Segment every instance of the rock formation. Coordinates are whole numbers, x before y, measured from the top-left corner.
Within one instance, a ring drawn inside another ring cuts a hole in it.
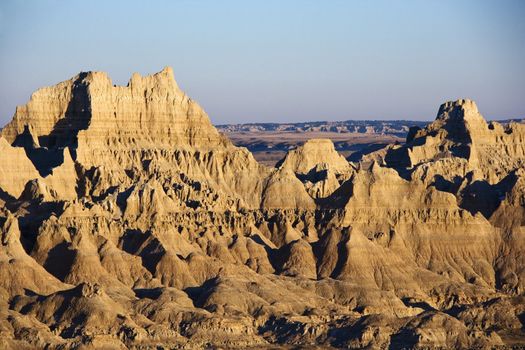
[[[335,191],[345,179],[348,179],[354,170],[352,166],[344,157],[337,153],[332,142],[327,139],[311,139],[302,146],[288,152],[284,159],[275,166],[295,173],[298,178],[302,180],[307,191],[312,198],[323,198],[327,197]]]
[[[236,147],[213,127],[203,109],[180,90],[169,67],[146,78],[134,73],[127,86],[114,86],[106,73],[88,72],[34,93],[27,105],[18,107],[12,120],[2,131],[0,173],[0,348],[235,348],[262,347],[422,348],[441,347],[481,348],[525,346],[524,318],[525,264],[525,125],[486,123],[471,100],[443,103],[433,124],[411,130],[405,144],[390,145],[352,164],[338,154],[330,140],[312,140],[291,151],[274,169],[258,164],[248,150]]]

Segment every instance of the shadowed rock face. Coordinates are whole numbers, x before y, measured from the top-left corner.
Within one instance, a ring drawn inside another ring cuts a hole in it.
[[[430,163],[443,159],[452,158],[462,158],[467,160],[469,170],[481,172],[483,178],[491,183],[497,183],[510,172],[522,166],[525,153],[525,146],[523,142],[525,138],[525,130],[522,124],[512,122],[504,126],[495,122],[487,123],[478,111],[476,104],[470,100],[459,100],[454,102],[448,102],[441,105],[436,120],[422,129],[414,130],[408,135],[406,144],[389,149],[385,158],[386,165],[392,167],[412,168],[425,163]]]
[[[204,111],[177,87],[171,67],[151,76],[133,75],[127,87],[114,86],[106,73],[88,72],[34,93],[26,106],[20,106],[0,137],[0,343],[2,348],[168,348],[308,346],[355,348],[510,347],[524,345],[525,235],[525,126],[485,122],[473,101],[459,100],[441,105],[436,120],[424,128],[410,130],[406,144],[391,145],[363,157],[361,163],[350,163],[336,152],[330,140],[311,140],[288,153],[275,169],[260,165],[246,149],[235,147],[213,127]]]

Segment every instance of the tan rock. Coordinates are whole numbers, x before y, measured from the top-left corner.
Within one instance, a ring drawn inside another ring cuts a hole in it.
[[[0,136],[0,152],[2,159],[0,167],[0,189],[9,195],[15,198],[19,197],[24,189],[27,182],[40,177],[37,171],[31,162],[27,157],[23,148],[18,148],[10,146],[6,139]]]
[[[349,171],[351,167],[348,161],[341,155],[337,153],[331,140],[327,139],[310,139],[303,145],[294,150],[289,151],[285,158],[278,165],[278,166],[289,169],[298,174],[307,174],[318,165],[324,165],[324,167],[330,169],[336,173],[343,173]]]
[[[289,152],[276,170],[259,165],[248,150],[234,146],[214,128],[203,109],[180,90],[169,67],[151,76],[132,75],[128,86],[114,86],[106,73],[88,72],[34,93],[27,105],[18,107],[12,120],[3,130],[0,139],[0,292],[0,348],[185,348],[338,347],[361,348],[432,347],[479,348],[522,346],[525,342],[522,324],[525,278],[525,202],[523,125],[486,123],[471,100],[443,103],[435,121],[422,130],[411,129],[406,144],[395,144],[366,156],[359,165],[348,163],[329,140],[312,140]]]

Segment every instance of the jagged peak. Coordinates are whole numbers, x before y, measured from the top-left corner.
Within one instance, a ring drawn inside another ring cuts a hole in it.
[[[169,66],[165,66],[162,70],[156,73],[149,75],[142,76],[142,75],[136,72],[132,74],[127,87],[131,87],[141,85],[145,82],[147,83],[153,80],[158,84],[168,86],[174,88],[178,90],[179,88],[177,83],[175,80],[173,68]]]
[[[72,78],[54,86],[38,90],[27,104],[18,108],[12,120],[1,133],[11,143],[27,129],[27,134],[36,140],[44,140],[40,145],[46,147],[53,144],[61,146],[76,145],[76,140],[71,141],[68,135],[76,136],[79,130],[96,129],[96,137],[111,135],[125,134],[125,139],[152,139],[154,134],[156,141],[181,144],[199,144],[206,146],[222,143],[222,139],[212,125],[203,109],[180,90],[174,78],[173,68],[167,66],[158,72],[150,75],[143,76],[138,73],[132,75],[127,86],[115,86],[107,73],[98,71],[81,72]],[[61,139],[54,143],[46,140],[54,141],[57,137]],[[36,143],[27,138],[26,143]],[[67,142],[62,142],[65,137]]]
[[[87,84],[91,84],[98,83],[118,87],[118,85],[114,85],[108,72],[102,71],[81,71],[73,77],[54,86],[46,87],[40,89],[34,92],[33,95],[62,84],[69,85],[72,83],[77,83],[81,82]],[[127,85],[121,87],[130,87],[132,83],[143,82],[149,83],[151,81],[162,82],[168,85],[171,85],[178,89],[178,86],[175,80],[173,68],[169,66],[165,66],[163,69],[155,73],[145,75],[135,72],[131,75]]]
[[[457,99],[459,100],[451,101],[447,101],[440,106],[438,114],[438,117],[444,113],[446,111],[459,108],[465,110],[469,110],[474,111],[479,114],[475,101],[468,99]]]
[[[474,138],[482,137],[488,130],[488,124],[479,112],[476,104],[473,100],[467,99],[459,99],[454,101],[447,101],[440,106],[435,121],[426,126],[424,129],[415,128],[408,133],[407,138],[407,142],[411,142],[417,139],[433,135],[440,134],[444,137],[455,142],[471,143]]]
[[[81,71],[71,78],[55,85],[42,88],[35,91],[31,96],[31,100],[36,99],[41,97],[40,94],[42,94],[44,98],[50,93],[58,88],[64,88],[73,87],[80,85],[104,85],[113,86],[112,80],[108,73],[103,71]]]
[[[166,74],[173,77],[174,75],[174,74],[173,70],[171,66],[166,66],[158,73],[156,74]]]
[[[454,101],[448,101],[442,104],[439,108],[436,120],[440,120],[444,121],[448,120],[455,121],[462,121],[479,122],[486,123],[483,117],[479,112],[476,104],[473,100],[467,99],[459,99]]]
[[[488,124],[478,110],[476,103],[469,99],[459,99],[454,101],[447,101],[440,106],[436,119],[423,129],[414,128],[409,131],[406,144],[398,148],[389,150],[385,158],[389,166],[411,166],[426,161],[443,157],[447,155],[469,159],[474,161],[476,157],[471,145],[477,142],[483,142],[489,132]]]

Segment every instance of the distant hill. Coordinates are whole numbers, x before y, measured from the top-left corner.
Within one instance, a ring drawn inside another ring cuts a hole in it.
[[[414,126],[424,128],[430,121],[398,120],[387,121],[381,120],[347,120],[345,121],[322,121],[291,123],[262,123],[228,124],[216,125],[217,129],[226,135],[236,146],[245,147],[250,151],[259,162],[272,166],[285,156],[288,151],[302,145],[308,140],[318,138],[330,139],[334,144],[336,150],[350,161],[357,161],[364,155],[384,147],[389,143],[398,142],[403,142],[406,138],[409,129]],[[502,124],[507,124],[511,122],[524,123],[525,119],[509,119],[497,121]]]
[[[410,127],[415,126],[423,127],[431,121],[399,120],[393,120],[389,121],[381,120],[347,120],[345,121],[322,121],[289,123],[256,123],[234,124],[220,124],[215,127],[220,131],[226,133],[255,132],[314,132],[347,133],[374,134],[389,135],[404,138],[408,132]],[[511,122],[524,123],[525,119],[515,118],[513,119],[498,120],[499,123],[506,124]]]
[[[290,123],[258,123],[236,124],[225,124],[215,126],[222,132],[228,133],[247,132],[326,132],[349,133],[377,134],[394,136],[404,138],[411,126],[416,126],[423,127],[430,122],[428,121],[398,120],[387,121],[377,120],[349,120],[345,121],[323,121]]]

